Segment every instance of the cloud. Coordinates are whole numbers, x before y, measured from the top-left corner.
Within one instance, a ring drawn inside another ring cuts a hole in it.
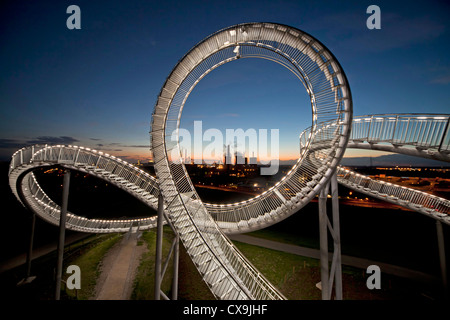
[[[104,148],[102,144],[98,144],[97,147],[98,147],[102,150],[100,151],[116,152],[124,151],[121,149],[117,149],[105,147]]]
[[[20,141],[12,139],[0,139],[0,148],[3,149],[11,149],[11,148],[15,149],[19,149],[23,147],[24,147],[24,143]]]
[[[411,45],[414,45],[429,41],[440,36],[445,30],[445,26],[437,21],[425,16],[413,18],[409,18],[406,16],[400,16],[396,14],[384,14],[382,18],[382,29],[385,28],[385,34],[377,40],[379,40],[374,45],[378,47],[377,50],[382,51],[397,48],[407,47]]]
[[[35,139],[26,141],[27,144],[73,144],[74,142],[78,142],[80,141],[72,137],[66,136],[55,137],[51,136],[40,136],[36,138]]]
[[[137,163],[139,159],[142,163],[148,162],[152,158],[146,155],[120,155],[119,158],[130,163]]]
[[[27,139],[29,140],[14,139],[0,138],[0,160],[5,161],[9,160],[13,152],[29,145],[40,144],[59,145],[71,145],[77,142],[81,142],[77,139],[69,136],[38,136],[38,137]],[[129,145],[118,142],[113,142],[109,143],[97,143],[90,145],[82,145],[91,147],[106,152],[123,152],[127,150],[127,148],[138,148],[149,149],[150,145],[145,144],[141,145]],[[135,155],[129,159],[137,162],[137,160],[146,161],[148,160],[148,155],[143,155],[141,156]],[[102,141],[102,139],[92,138],[88,139],[92,141]],[[125,158],[127,156],[120,156]]]
[[[448,76],[444,76],[436,78],[430,81],[433,83],[445,84],[449,84],[450,82],[450,75],[446,75]]]
[[[130,145],[128,146],[125,147],[138,148],[150,148],[150,145]]]
[[[64,136],[57,137],[49,136],[40,136],[33,139],[25,141],[21,140],[11,139],[3,139],[5,138],[0,139],[0,148],[5,149],[9,149],[13,148],[15,149],[19,149],[27,145],[38,144],[71,144],[80,141],[72,137]]]
[[[240,117],[240,115],[236,113],[222,113],[224,114],[220,114],[217,116],[221,118],[226,117]]]
[[[113,143],[109,143],[105,144],[101,143],[96,144],[96,146],[101,147],[112,148],[116,147],[123,148],[148,148],[150,147],[149,143],[148,145],[129,145],[121,143],[115,142],[111,142]],[[121,150],[114,150],[117,151],[123,151]]]
[[[99,143],[95,144],[95,147],[101,148],[104,151],[122,151],[122,149],[116,149],[123,146],[119,143],[115,142],[111,143]],[[95,139],[90,139],[93,140]],[[102,139],[97,139],[100,140]]]
[[[0,160],[5,161],[9,160],[13,152],[29,145],[38,144],[73,144],[73,142],[77,142],[78,140],[72,137],[64,136],[57,137],[49,136],[40,136],[33,139],[27,141],[14,139],[6,139],[4,138],[0,139]]]
[[[346,48],[348,50],[363,52],[376,53],[388,51],[393,49],[406,48],[415,45],[419,45],[434,40],[444,34],[445,30],[445,24],[441,21],[425,15],[421,16],[411,16],[388,12],[383,11],[383,7],[381,7],[381,29],[377,30],[369,30],[366,26],[366,21],[369,16],[356,12],[338,13],[322,16],[319,21],[310,21],[320,27],[313,27],[326,34],[332,47]]]
[[[428,67],[424,69],[424,73],[429,77],[429,83],[434,84],[441,84],[445,85],[450,83],[450,66],[442,63],[440,59],[436,60],[433,65],[429,66],[430,63],[428,63]]]
[[[450,74],[446,75],[439,76],[431,80],[431,83],[440,84],[449,84],[450,82]]]

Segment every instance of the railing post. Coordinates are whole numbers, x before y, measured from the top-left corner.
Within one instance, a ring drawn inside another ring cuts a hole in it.
[[[410,126],[411,117],[408,117],[408,120],[406,128],[404,131],[404,141],[403,139],[402,143],[406,143],[406,139],[408,134],[409,124]]]
[[[384,116],[382,119],[381,129],[380,127],[378,137],[380,139],[376,139],[379,141],[383,141],[383,135],[382,137],[384,130],[383,130],[384,128],[386,119]]]
[[[435,135],[436,131],[439,126],[440,125],[436,122],[438,121],[434,121],[432,134],[431,135],[430,147],[436,146],[438,145],[437,142]]]
[[[41,160],[46,161],[47,159],[47,149],[48,151],[47,146],[47,144],[45,144],[43,149],[44,149],[43,159]]]
[[[424,138],[422,140],[422,146],[431,146],[431,143],[429,139],[430,132],[432,131],[431,129],[432,127],[435,123],[432,119],[431,122],[429,121],[426,126],[426,131],[424,128]]]
[[[371,115],[370,120],[367,133],[367,142],[369,142],[370,132],[372,124],[373,119],[373,115],[372,117]]]
[[[448,132],[449,128],[450,120],[450,116],[448,119],[444,130],[443,133],[439,146],[438,151],[440,152],[442,148],[443,144]]]
[[[57,162],[59,163],[61,159],[61,157],[62,149],[64,148],[60,147],[59,146],[59,150]]]
[[[78,158],[80,151],[80,150],[78,147],[74,160],[74,165],[78,164],[77,163]]]
[[[395,123],[394,125],[391,141],[391,143],[394,144],[394,140],[395,134],[397,128],[398,122],[398,115],[396,115]]]

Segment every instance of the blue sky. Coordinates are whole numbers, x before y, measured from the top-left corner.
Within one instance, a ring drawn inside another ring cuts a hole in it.
[[[355,115],[382,113],[449,113],[450,93],[450,4],[443,1],[196,1],[183,2],[163,1],[16,1],[1,2],[0,8],[0,160],[7,160],[16,149],[31,143],[66,143],[91,147],[132,160],[149,158],[149,127],[152,111],[159,92],[167,76],[180,58],[199,41],[216,31],[237,23],[263,21],[286,24],[309,33],[328,47],[338,59],[347,75],[353,95]],[[247,60],[230,63],[216,70],[201,81],[188,100],[183,112],[182,125],[188,128],[194,120],[202,120],[204,128],[280,129],[281,158],[292,158],[298,150],[298,134],[310,124],[310,117],[306,94],[300,83],[288,72],[272,62]],[[366,9],[373,3],[381,8],[381,30],[366,29]],[[81,30],[66,29],[67,8],[72,3],[81,8]],[[363,155],[361,151],[347,151],[346,156]]]

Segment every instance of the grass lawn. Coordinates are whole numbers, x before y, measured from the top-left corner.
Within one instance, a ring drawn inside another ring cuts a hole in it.
[[[179,272],[179,285],[178,300],[215,300],[214,296],[211,292],[207,285],[203,280],[201,276],[185,249],[180,242],[180,249]]]
[[[248,234],[252,236],[278,242],[306,247],[316,249],[320,249],[319,243],[319,239],[311,239],[306,237],[302,237],[299,235],[295,235],[267,228],[255,231]]]
[[[315,286],[320,280],[320,264],[319,260],[291,254],[234,241],[235,245],[258,270],[262,272],[267,279],[278,288],[288,300],[321,300],[321,291]],[[422,286],[414,282],[400,278],[383,274],[381,280],[381,290],[369,290],[366,285],[367,275],[364,270],[351,267],[342,266],[343,300],[427,300],[433,295],[426,286]],[[179,300],[210,300],[214,298],[184,249],[180,244]]]
[[[235,241],[234,243],[237,247],[256,268],[276,287],[289,299],[299,300],[308,299],[321,299],[321,291],[315,287],[315,284],[320,281],[319,263],[316,259],[306,258],[287,253],[251,245]]]
[[[148,250],[141,258],[140,264],[134,281],[133,290],[131,298],[133,300],[154,300],[155,263],[156,237],[156,230],[144,231],[141,239],[138,243],[138,245],[146,245]],[[172,263],[173,259],[171,256],[167,270],[162,282],[161,287],[165,294],[170,298],[171,296],[171,290],[173,271]],[[165,227],[163,238],[162,267],[163,267],[170,249],[174,235],[170,228]]]
[[[321,292],[316,285],[320,280],[320,265],[319,260],[296,255],[234,241],[235,245],[258,270],[262,272],[267,279],[278,288],[287,299],[294,300],[321,300]],[[435,294],[427,288],[409,280],[382,274],[382,290],[369,290],[366,285],[367,275],[364,270],[343,266],[342,270],[343,288],[343,298],[347,300],[426,300]],[[132,300],[154,300],[154,292],[156,230],[151,230],[143,233],[137,245],[147,245],[147,250],[142,256],[133,287]],[[200,275],[180,241],[179,279],[178,294],[178,300],[210,300],[215,298]],[[120,238],[113,237],[95,246],[76,260],[69,263],[79,265],[82,269],[82,289],[78,293],[78,299],[88,299],[93,292],[98,274],[98,264],[103,256]],[[163,241],[163,265],[170,249],[174,235],[170,228],[165,227]],[[172,261],[170,261],[162,284],[162,288],[166,295],[170,297],[173,271]],[[284,238],[280,239],[276,233],[269,233],[259,232],[259,236],[277,241],[299,244],[294,239]],[[69,294],[75,295],[73,289]]]
[[[78,265],[82,271],[81,274],[81,289],[77,290],[73,290],[65,289],[65,293],[69,299],[87,300],[93,296],[97,279],[100,273],[99,266],[104,256],[113,245],[123,238],[123,234],[114,234],[101,237],[102,241],[96,241],[96,244],[90,248],[83,254],[73,260],[69,260],[66,264],[65,269],[69,265]],[[65,276],[65,281],[70,274]],[[62,289],[66,287],[62,285]]]
[[[235,241],[234,243],[237,247],[257,269],[263,273],[265,277],[283,293],[287,299],[294,300],[321,300],[321,291],[315,286],[320,280],[320,260],[300,256],[242,243]],[[433,289],[410,280],[383,274],[381,278],[381,290],[369,290],[366,285],[367,275],[364,270],[346,266],[342,266],[343,300],[427,300],[437,292],[428,291]]]

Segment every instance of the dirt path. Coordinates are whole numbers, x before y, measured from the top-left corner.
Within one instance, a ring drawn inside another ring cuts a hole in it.
[[[147,249],[145,245],[137,246],[138,237],[140,233],[138,232],[125,234],[123,239],[108,251],[101,264],[101,273],[97,282],[95,300],[129,300],[132,292],[134,279],[141,256]]]

